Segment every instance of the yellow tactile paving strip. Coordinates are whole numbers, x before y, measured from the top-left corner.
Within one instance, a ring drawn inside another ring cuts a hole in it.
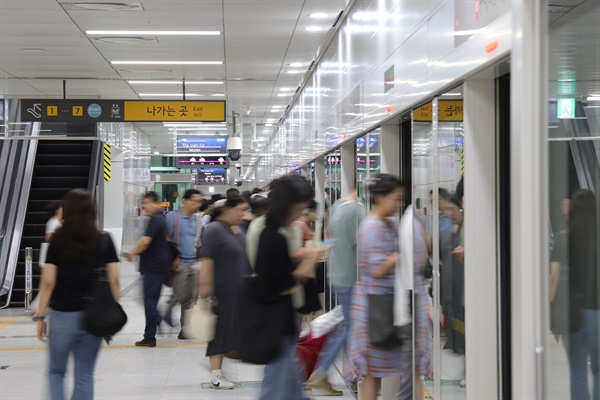
[[[14,322],[21,321],[30,321],[31,319],[32,318],[24,317],[11,317],[9,318],[0,318],[0,330],[1,330],[14,323]]]

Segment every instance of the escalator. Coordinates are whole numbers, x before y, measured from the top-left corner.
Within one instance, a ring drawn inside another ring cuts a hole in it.
[[[600,193],[600,166],[599,153],[596,149],[599,143],[597,128],[589,123],[586,111],[581,103],[577,101],[575,113],[576,118],[555,120],[550,121],[554,124],[550,132],[549,160],[550,178],[550,223],[554,232],[566,229],[566,219],[562,207],[563,200],[569,198],[579,189],[588,189],[596,193]]]
[[[34,297],[39,285],[40,268],[38,264],[40,244],[44,241],[45,225],[50,216],[47,210],[48,205],[54,201],[60,200],[73,188],[93,189],[96,184],[94,177],[97,173],[95,155],[98,151],[98,141],[88,140],[83,141],[69,140],[39,140],[34,165],[19,251],[12,293],[10,300],[10,307],[23,307],[25,300],[25,247],[33,247],[33,279]]]

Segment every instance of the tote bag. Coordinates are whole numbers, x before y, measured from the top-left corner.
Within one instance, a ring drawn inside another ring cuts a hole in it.
[[[213,340],[215,335],[216,322],[218,317],[212,312],[210,302],[206,299],[199,299],[193,308],[184,311],[184,321],[183,330],[184,336],[190,338],[203,342],[209,342]]]

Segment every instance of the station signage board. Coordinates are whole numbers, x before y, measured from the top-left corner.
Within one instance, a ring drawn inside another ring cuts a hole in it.
[[[186,154],[201,155],[207,154],[208,155],[227,155],[227,136],[212,137],[214,136],[209,137],[186,135],[177,135],[177,154],[182,155]]]
[[[51,122],[74,123],[113,122],[225,122],[225,101],[150,101],[110,100],[72,100],[50,99],[23,99],[21,103],[21,122]]]
[[[228,181],[226,168],[199,168],[196,177],[196,184],[200,185],[207,184],[211,185],[218,184],[226,184]]]

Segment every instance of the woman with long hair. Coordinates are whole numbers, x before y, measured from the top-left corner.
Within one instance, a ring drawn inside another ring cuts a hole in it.
[[[269,199],[269,208],[266,215],[266,226],[260,236],[256,258],[255,271],[264,284],[262,296],[268,304],[281,304],[281,311],[277,319],[282,325],[283,334],[281,338],[279,355],[265,367],[264,376],[259,399],[274,399],[307,400],[308,396],[303,393],[301,377],[295,362],[295,351],[298,340],[299,329],[296,312],[292,300],[292,294],[302,282],[312,276],[320,251],[310,248],[303,249],[297,264],[292,261],[285,236],[281,233],[281,229],[290,227],[298,219],[313,197],[313,191],[305,178],[295,175],[287,175],[272,183]]]
[[[209,358],[212,372],[211,384],[213,389],[233,389],[235,385],[225,377],[221,370],[225,353],[237,350],[239,330],[238,322],[239,318],[237,307],[242,275],[249,275],[250,269],[245,249],[245,233],[239,226],[249,205],[240,195],[224,199],[224,204],[213,211],[213,220],[204,229],[200,254],[201,270],[200,268],[198,293],[201,298],[214,296],[213,311],[217,316],[217,320],[214,339],[208,343],[206,354]]]
[[[369,295],[384,295],[394,293],[395,281],[395,268],[399,255],[397,226],[391,217],[398,213],[403,207],[404,199],[404,186],[398,178],[388,174],[381,174],[375,176],[369,187],[373,204],[371,215],[361,223],[358,235],[358,263],[360,275],[353,292],[350,316],[350,331],[348,349],[348,378],[353,382],[361,380],[360,400],[376,400],[378,385],[381,378],[401,375],[403,371],[401,347],[389,349],[376,348],[371,343],[369,335]]]
[[[600,244],[598,213],[598,201],[594,193],[589,190],[579,190],[571,198],[568,219],[568,267],[573,270],[574,283],[569,285],[571,291],[576,291],[575,296],[569,296],[577,300],[583,322],[583,326],[575,333],[563,336],[569,362],[570,371],[571,399],[600,399],[600,334],[599,330],[600,318],[600,268],[598,255]],[[590,360],[593,382],[593,390],[591,398],[588,387],[588,356]],[[571,308],[570,313],[579,311]]]
[[[64,378],[66,371],[68,358],[72,353],[74,360],[74,384],[73,399],[93,399],[94,391],[94,367],[102,338],[93,335],[82,329],[82,321],[84,314],[85,299],[89,294],[98,269],[105,267],[114,299],[119,300],[119,272],[118,257],[111,237],[106,233],[100,232],[96,226],[96,212],[93,198],[90,193],[82,189],[76,189],[69,192],[63,200],[63,225],[56,231],[51,239],[40,285],[40,301],[38,314],[34,319],[37,323],[37,335],[40,341],[49,343],[49,377],[50,395],[53,400],[65,400]],[[50,321],[49,332],[46,320],[47,315]]]

